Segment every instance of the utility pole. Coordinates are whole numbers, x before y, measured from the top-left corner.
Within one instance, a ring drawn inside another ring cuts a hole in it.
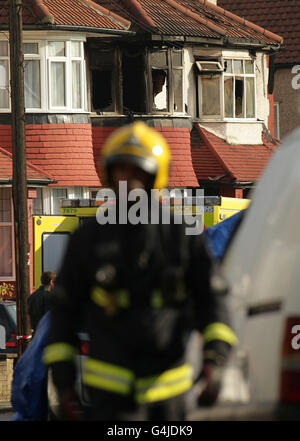
[[[29,281],[29,259],[28,226],[27,191],[27,179],[26,160],[25,125],[24,84],[23,39],[22,34],[22,0],[9,0],[9,24],[10,48],[11,101],[12,111],[13,177],[13,195],[15,238],[16,274],[17,329],[18,353],[19,358],[27,347],[27,337],[29,334],[29,326],[27,312],[27,300],[29,293],[30,286]]]

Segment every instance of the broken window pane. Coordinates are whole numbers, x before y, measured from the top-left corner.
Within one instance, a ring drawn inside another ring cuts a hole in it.
[[[224,108],[225,113],[225,117],[232,118],[233,116],[233,77],[225,77],[224,80],[224,104],[225,110]]]
[[[254,118],[255,116],[255,107],[254,88],[254,79],[253,77],[250,77],[246,78],[246,117],[249,118]]]
[[[202,115],[211,116],[220,115],[220,77],[213,77],[209,78],[201,78],[202,88]]]
[[[177,112],[182,112],[183,110],[183,105],[182,86],[182,70],[176,69],[173,71],[174,87],[174,111]]]
[[[125,112],[146,113],[146,89],[144,71],[145,73],[145,60],[144,51],[137,47],[132,47],[134,48],[124,50],[122,60],[123,91],[123,104]]]
[[[168,96],[168,88],[167,81],[168,83],[167,70],[157,69],[152,69],[153,92],[153,110],[167,110]]]
[[[236,77],[235,80],[235,117],[240,118],[244,117],[244,82],[243,78]]]
[[[94,111],[106,112],[113,111],[114,109],[112,93],[112,70],[92,70],[92,107]]]

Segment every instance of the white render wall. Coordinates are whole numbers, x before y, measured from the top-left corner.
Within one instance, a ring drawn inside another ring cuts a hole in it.
[[[267,90],[268,78],[267,55],[260,53],[256,53],[256,99],[257,119],[254,121],[247,121],[243,120],[235,121],[230,121],[202,119],[198,121],[204,128],[232,144],[262,144],[262,137],[263,123],[268,128],[269,106],[268,94]],[[221,55],[225,57],[249,58],[249,54],[248,50],[242,51],[232,51],[217,49],[207,49],[199,47],[190,47],[185,49],[184,54],[184,69],[185,73],[184,84],[184,102],[188,109],[187,113],[191,115],[193,119],[197,119],[197,92],[196,77],[193,69],[195,52],[202,55],[215,53],[220,56]]]

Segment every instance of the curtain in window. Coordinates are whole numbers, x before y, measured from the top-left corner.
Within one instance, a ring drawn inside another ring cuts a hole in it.
[[[65,106],[65,62],[51,62],[51,103],[52,107],[61,107]]]
[[[254,78],[249,77],[251,78],[246,78],[246,117],[249,118],[254,118],[255,116],[255,107],[254,88]]]
[[[72,108],[82,108],[81,97],[81,62],[79,61],[72,61]]]
[[[225,77],[224,82],[224,99],[225,113],[225,117],[233,117],[233,78],[231,77]]]
[[[182,92],[182,70],[176,69],[173,70],[174,82],[174,111],[177,112],[182,112],[183,110],[182,106],[183,101]]]
[[[25,100],[25,108],[40,108],[41,106],[40,80],[40,60],[25,60],[24,84]]]
[[[211,116],[220,115],[220,77],[214,78],[202,78],[202,114],[207,116]]]
[[[1,60],[0,63],[0,108],[8,108],[9,106],[9,101],[8,80],[8,61],[6,60]]]

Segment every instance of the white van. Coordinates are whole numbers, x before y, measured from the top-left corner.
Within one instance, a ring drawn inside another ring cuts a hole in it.
[[[239,344],[232,357],[226,373],[218,403],[214,408],[191,412],[188,419],[235,420],[271,420],[275,419],[288,420],[300,420],[300,127],[284,141],[273,156],[251,197],[252,201],[239,228],[228,249],[221,266],[232,287],[231,298],[234,314],[234,323],[239,339]]]

